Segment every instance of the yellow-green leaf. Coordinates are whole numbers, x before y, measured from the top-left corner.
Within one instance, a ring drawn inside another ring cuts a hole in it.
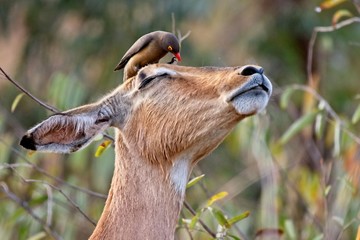
[[[356,109],[352,117],[352,123],[355,124],[360,120],[360,104]]]
[[[228,195],[228,193],[226,192],[220,192],[214,195],[207,201],[207,205],[208,207],[212,205],[215,202],[221,199],[222,199]]]
[[[30,240],[38,240],[45,239],[47,236],[48,235],[44,232],[40,232],[34,235],[27,239]]]
[[[280,139],[280,144],[282,145],[288,142],[291,138],[297,134],[304,128],[312,123],[319,112],[320,111],[313,111],[315,112],[310,112],[304,115],[293,123],[286,131],[282,136]]]
[[[190,229],[194,229],[196,225],[196,224],[198,221],[200,217],[201,213],[202,212],[197,212],[195,216],[192,218],[190,223],[189,226]]]
[[[214,216],[218,222],[221,226],[227,228],[227,229],[231,227],[231,226],[223,213],[223,212],[217,209],[211,208],[209,208],[211,212]]]
[[[292,240],[295,239],[297,239],[297,236],[295,228],[294,223],[292,220],[288,219],[286,220],[285,221],[284,225],[285,231],[286,233],[288,238]]]
[[[102,155],[103,153],[108,147],[111,143],[111,141],[109,140],[105,140],[107,141],[102,142],[97,149],[95,153],[95,157],[98,157]]]
[[[325,193],[324,191],[325,196],[329,196],[328,195],[331,189],[331,185],[328,185],[325,189]]]
[[[333,16],[332,20],[332,24],[334,25],[338,23],[341,18],[347,17],[351,17],[353,16],[351,12],[347,10],[343,9],[336,11]]]
[[[205,175],[206,174],[202,174],[202,175],[196,177],[190,180],[187,185],[186,188],[190,188],[191,187],[201,180]]]
[[[346,1],[347,0],[327,0],[323,1],[320,5],[320,7],[323,11],[325,9],[329,9],[334,7]]]
[[[286,109],[288,105],[290,98],[291,94],[295,91],[294,90],[293,88],[287,88],[282,94],[280,100],[280,106],[282,109]]]
[[[17,106],[24,95],[24,93],[21,93],[17,95],[14,100],[11,106],[11,112],[14,112]]]
[[[232,218],[228,220],[229,224],[232,225],[246,218],[250,215],[250,212],[248,211],[245,212]]]

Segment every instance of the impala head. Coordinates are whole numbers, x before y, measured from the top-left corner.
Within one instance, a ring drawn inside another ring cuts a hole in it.
[[[123,141],[136,154],[145,160],[153,164],[172,165],[178,158],[185,158],[191,165],[213,150],[240,120],[246,117],[257,113],[266,107],[272,91],[271,83],[263,73],[263,69],[258,66],[252,66],[217,68],[209,67],[197,68],[163,64],[154,64],[141,69],[135,77],[129,79],[110,94],[96,103],[76,108],[60,114],[56,114],[29,130],[19,143],[24,147],[33,150],[60,152],[66,153],[75,151],[88,145],[95,136],[109,127],[114,127],[120,130],[120,136],[118,141]]]

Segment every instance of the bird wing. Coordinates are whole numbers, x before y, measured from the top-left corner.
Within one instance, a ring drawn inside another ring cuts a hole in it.
[[[149,45],[153,38],[151,33],[149,34],[147,34],[139,38],[130,48],[124,55],[114,70],[114,71],[119,70],[125,67],[125,66],[132,56],[133,56]]]

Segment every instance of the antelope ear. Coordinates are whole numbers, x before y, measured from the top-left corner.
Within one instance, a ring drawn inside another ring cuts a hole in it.
[[[96,111],[79,111],[78,109],[73,112],[69,111],[65,113],[57,114],[50,117],[28,131],[22,138],[20,142],[20,145],[27,149],[41,151],[64,153],[68,153],[73,152],[85,147],[90,144],[94,137],[102,132],[111,125],[110,118],[106,118]]]

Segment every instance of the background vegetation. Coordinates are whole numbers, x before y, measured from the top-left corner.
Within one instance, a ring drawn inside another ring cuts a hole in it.
[[[178,239],[212,239],[211,234],[217,234],[219,239],[276,239],[354,239],[360,235],[360,148],[359,129],[360,107],[360,25],[358,1],[334,0],[320,1],[301,0],[249,1],[222,1],[208,0],[186,1],[162,0],[158,1],[110,0],[106,1],[90,0],[75,1],[59,0],[1,0],[0,5],[0,67],[33,94],[44,101],[63,110],[93,101],[121,83],[122,73],[112,71],[121,56],[136,39],[145,33],[156,30],[173,31],[173,24],[183,34],[191,30],[191,34],[182,44],[183,65],[202,66],[208,65],[229,66],[253,63],[263,66],[267,75],[274,83],[274,93],[266,113],[243,121],[214,153],[201,162],[191,176],[206,175],[187,191],[186,201],[195,211],[195,217],[184,207],[177,230]],[[36,153],[30,154],[18,146],[19,139],[27,129],[52,114],[26,96],[20,97],[19,91],[0,74],[0,239],[45,239],[53,237],[67,239],[84,239],[88,237],[101,213],[112,175],[114,152],[110,147],[99,157],[94,156],[101,141],[96,142],[84,150],[70,155]]]

